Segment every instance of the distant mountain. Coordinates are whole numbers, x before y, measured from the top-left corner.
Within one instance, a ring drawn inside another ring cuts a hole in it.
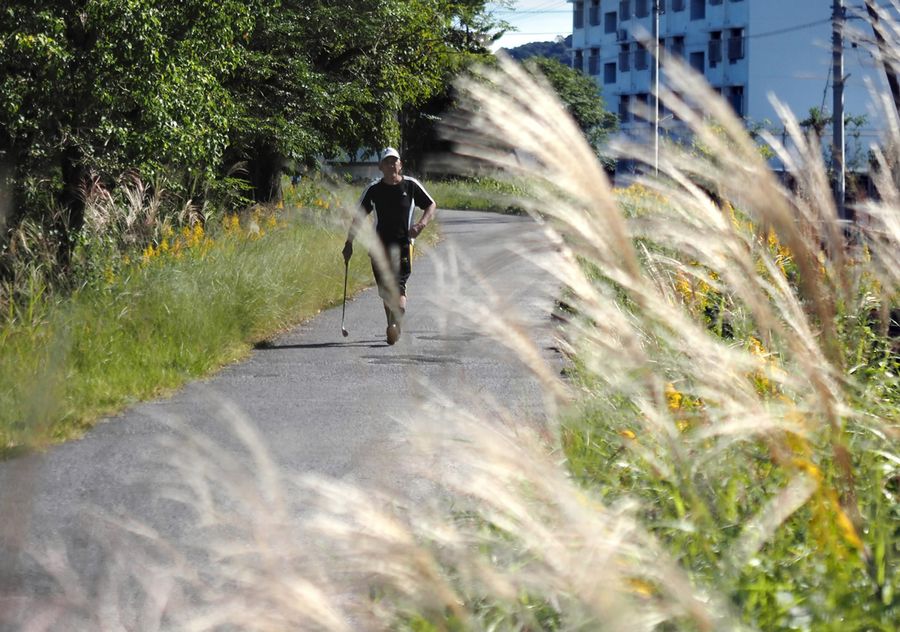
[[[506,49],[502,49],[513,58],[520,61],[533,57],[541,56],[555,59],[568,66],[571,66],[571,55],[569,51],[571,49],[572,37],[570,34],[562,41],[554,41],[532,42],[512,48]]]

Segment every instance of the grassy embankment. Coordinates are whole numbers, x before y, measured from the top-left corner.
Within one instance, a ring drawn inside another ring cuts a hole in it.
[[[95,233],[82,244],[75,258],[80,263],[76,289],[63,292],[34,265],[25,264],[15,287],[7,286],[3,308],[0,343],[0,454],[79,436],[101,417],[132,403],[164,394],[194,378],[206,375],[246,355],[254,343],[341,301],[343,270],[340,254],[346,222],[341,220],[359,197],[357,187],[341,187],[327,191],[318,185],[287,190],[285,207],[212,217],[205,223],[156,218],[150,239],[143,249],[111,249],[104,247],[118,238]],[[350,294],[371,283],[371,272],[365,252],[359,247],[351,261]],[[116,217],[105,217],[106,232],[116,230]],[[128,208],[102,209],[107,215],[128,213]],[[441,186],[442,193],[452,193],[454,186]],[[438,231],[431,231],[424,238],[434,240]]]
[[[617,192],[617,201],[629,224],[662,226],[668,216],[673,232],[643,233],[635,241],[644,248],[639,263],[668,303],[669,315],[655,313],[620,287],[610,293],[632,323],[633,331],[620,330],[623,341],[636,334],[645,357],[601,367],[603,346],[583,345],[570,374],[583,396],[574,416],[563,423],[562,444],[574,479],[609,506],[637,500],[637,519],[686,573],[696,590],[720,595],[741,623],[760,630],[889,630],[896,620],[900,565],[897,536],[898,500],[896,412],[900,406],[898,343],[886,336],[888,309],[896,300],[869,249],[858,245],[837,261],[818,251],[813,272],[822,288],[817,307],[804,286],[801,257],[773,230],[726,204],[731,226],[720,226],[719,243],[702,241],[711,254],[704,258],[687,255],[694,248],[677,238],[680,209],[668,194],[636,186]],[[744,287],[733,269],[713,267],[714,251],[724,245],[728,233],[746,252],[745,267],[756,274]],[[833,323],[817,322],[803,342],[800,309],[815,315],[832,313]],[[599,289],[613,286],[592,260],[586,262],[586,274]],[[634,585],[636,595],[650,599],[664,591],[655,581]],[[749,285],[763,289],[755,298],[773,303],[751,304]],[[655,403],[642,389],[659,385]],[[815,253],[820,244],[795,241]],[[784,310],[783,315],[766,314],[766,309]]]
[[[529,180],[532,195],[519,203],[544,214],[558,256],[546,265],[565,289],[569,315],[559,343],[575,365],[564,384],[545,366],[530,337],[501,309],[486,310],[484,334],[516,351],[545,387],[551,426],[534,430],[500,403],[457,392],[437,397],[421,415],[422,474],[451,499],[449,513],[398,501],[404,512],[391,514],[375,494],[322,486],[323,533],[351,553],[340,557],[379,598],[370,610],[387,619],[386,628],[422,631],[459,630],[895,630],[900,619],[900,424],[900,355],[891,325],[900,304],[900,190],[897,186],[900,134],[885,139],[877,174],[878,199],[857,207],[864,221],[848,227],[839,221],[819,146],[786,114],[794,188],[784,187],[727,103],[685,67],[668,67],[668,106],[692,129],[696,145],[665,144],[657,175],[650,168],[640,187],[614,192],[585,142],[553,100],[513,65],[502,63],[460,87],[461,101],[473,126],[450,140],[497,149],[499,167],[510,147],[543,159]],[[632,147],[636,158],[648,159],[646,147]]]
[[[441,180],[427,183],[428,192],[438,201],[439,208],[498,212],[519,214],[523,212],[516,202],[528,193],[524,184],[487,177],[476,177],[465,179]]]

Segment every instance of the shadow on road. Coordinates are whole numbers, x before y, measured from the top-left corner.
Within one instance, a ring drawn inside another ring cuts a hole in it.
[[[365,341],[343,342],[308,343],[306,344],[278,344],[267,341],[260,342],[254,345],[254,349],[259,350],[305,349],[336,348],[347,348],[358,347],[377,348],[387,346],[387,343],[381,340],[369,340]]]

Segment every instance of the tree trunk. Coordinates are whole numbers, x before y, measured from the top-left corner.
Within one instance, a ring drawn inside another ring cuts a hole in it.
[[[61,235],[59,257],[59,263],[64,271],[68,269],[77,238],[84,225],[85,213],[85,186],[88,174],[83,162],[82,152],[77,147],[69,146],[63,152],[61,157],[62,187],[57,197],[62,212],[61,216],[53,217],[51,221],[54,228],[58,230]]]
[[[265,145],[257,148],[255,154],[248,162],[248,175],[252,189],[253,200],[258,203],[271,203],[280,201],[282,197],[282,188],[281,179],[284,163],[284,157],[271,145]]]

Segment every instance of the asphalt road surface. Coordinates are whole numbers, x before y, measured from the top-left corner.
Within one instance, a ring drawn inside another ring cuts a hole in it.
[[[95,427],[83,439],[55,447],[44,453],[0,463],[0,630],[15,629],[43,614],[33,608],[33,598],[67,593],[66,599],[96,599],[100,589],[83,588],[87,594],[73,597],[49,568],[57,564],[69,569],[75,586],[97,586],[103,583],[106,536],[97,515],[139,523],[174,544],[188,536],[195,517],[155,497],[172,473],[161,467],[179,434],[173,423],[223,447],[239,443],[228,418],[236,412],[251,422],[279,470],[289,473],[312,472],[341,480],[381,485],[412,496],[429,492],[404,469],[404,425],[398,422],[434,387],[451,394],[467,393],[497,399],[526,420],[542,417],[542,395],[536,381],[512,354],[484,333],[473,306],[488,304],[507,316],[516,314],[545,356],[552,361],[554,327],[549,315],[557,286],[535,261],[553,255],[538,225],[524,217],[442,210],[440,219],[444,240],[415,261],[409,287],[408,312],[401,339],[395,346],[386,345],[384,313],[373,288],[348,301],[346,324],[350,337],[340,336],[341,307],[334,308],[258,347],[246,361],[226,367],[213,377],[190,384],[170,398],[140,404]],[[512,252],[511,248],[532,252],[530,260]],[[58,620],[52,629],[65,629],[65,622]]]

